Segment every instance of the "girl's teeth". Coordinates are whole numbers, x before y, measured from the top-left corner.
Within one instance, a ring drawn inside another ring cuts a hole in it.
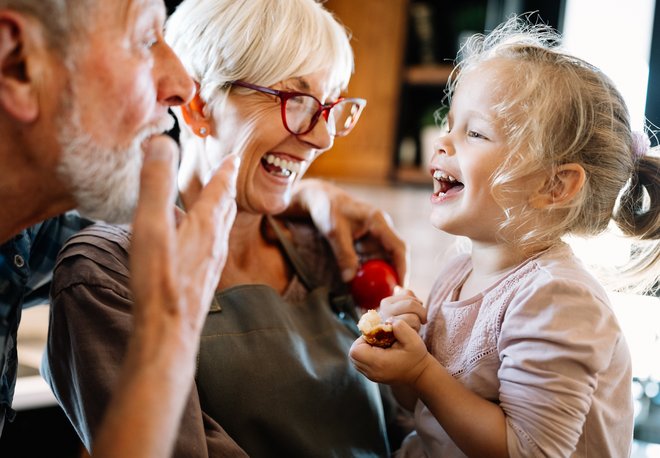
[[[437,180],[441,180],[446,181],[453,183],[457,181],[454,177],[443,172],[439,170],[436,170],[433,174],[433,178]]]

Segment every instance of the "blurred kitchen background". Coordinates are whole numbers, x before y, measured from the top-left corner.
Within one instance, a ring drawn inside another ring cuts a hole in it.
[[[348,91],[352,95],[366,98],[369,104],[355,130],[347,137],[337,139],[334,148],[317,160],[308,175],[328,179],[357,196],[386,210],[391,216],[399,232],[410,244],[412,265],[409,287],[424,299],[428,293],[437,269],[448,252],[455,249],[456,239],[433,230],[428,221],[431,181],[426,165],[432,152],[433,138],[439,133],[432,114],[443,106],[444,88],[460,43],[469,35],[491,29],[511,14],[533,11],[533,17],[558,29],[565,35],[565,44],[572,51],[603,69],[614,81],[627,99],[636,129],[660,124],[660,8],[655,0],[453,0],[328,0],[323,3],[351,30],[356,59],[355,74]],[[0,449],[10,457],[79,456],[80,444],[38,373],[47,328],[48,306],[42,305],[25,311],[19,334],[20,379],[16,391],[15,407],[18,411],[16,422],[7,425],[0,441]],[[660,457],[660,298],[612,293],[613,302],[633,353],[636,417],[634,457]],[[573,245],[590,265],[620,265],[628,256],[629,246],[612,233],[590,243],[573,239]],[[179,2],[174,0],[165,2],[171,12]]]

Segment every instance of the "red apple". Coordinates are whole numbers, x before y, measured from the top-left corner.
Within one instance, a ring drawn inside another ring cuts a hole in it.
[[[365,262],[361,265],[351,283],[351,291],[354,299],[359,307],[366,309],[374,309],[378,308],[382,299],[393,294],[395,286],[398,285],[398,277],[393,267],[386,262],[380,259],[373,259]]]

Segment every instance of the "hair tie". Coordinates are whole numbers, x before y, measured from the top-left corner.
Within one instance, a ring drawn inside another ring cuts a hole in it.
[[[650,140],[647,134],[643,132],[637,131],[632,131],[632,153],[634,158],[638,159],[646,155],[649,150],[651,146]]]

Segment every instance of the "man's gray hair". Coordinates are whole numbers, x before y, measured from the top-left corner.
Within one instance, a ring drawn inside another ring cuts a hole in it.
[[[72,40],[78,33],[84,30],[89,19],[90,9],[98,0],[0,0],[0,9],[8,9],[18,11],[32,16],[42,24],[46,40],[54,50],[64,54]]]

